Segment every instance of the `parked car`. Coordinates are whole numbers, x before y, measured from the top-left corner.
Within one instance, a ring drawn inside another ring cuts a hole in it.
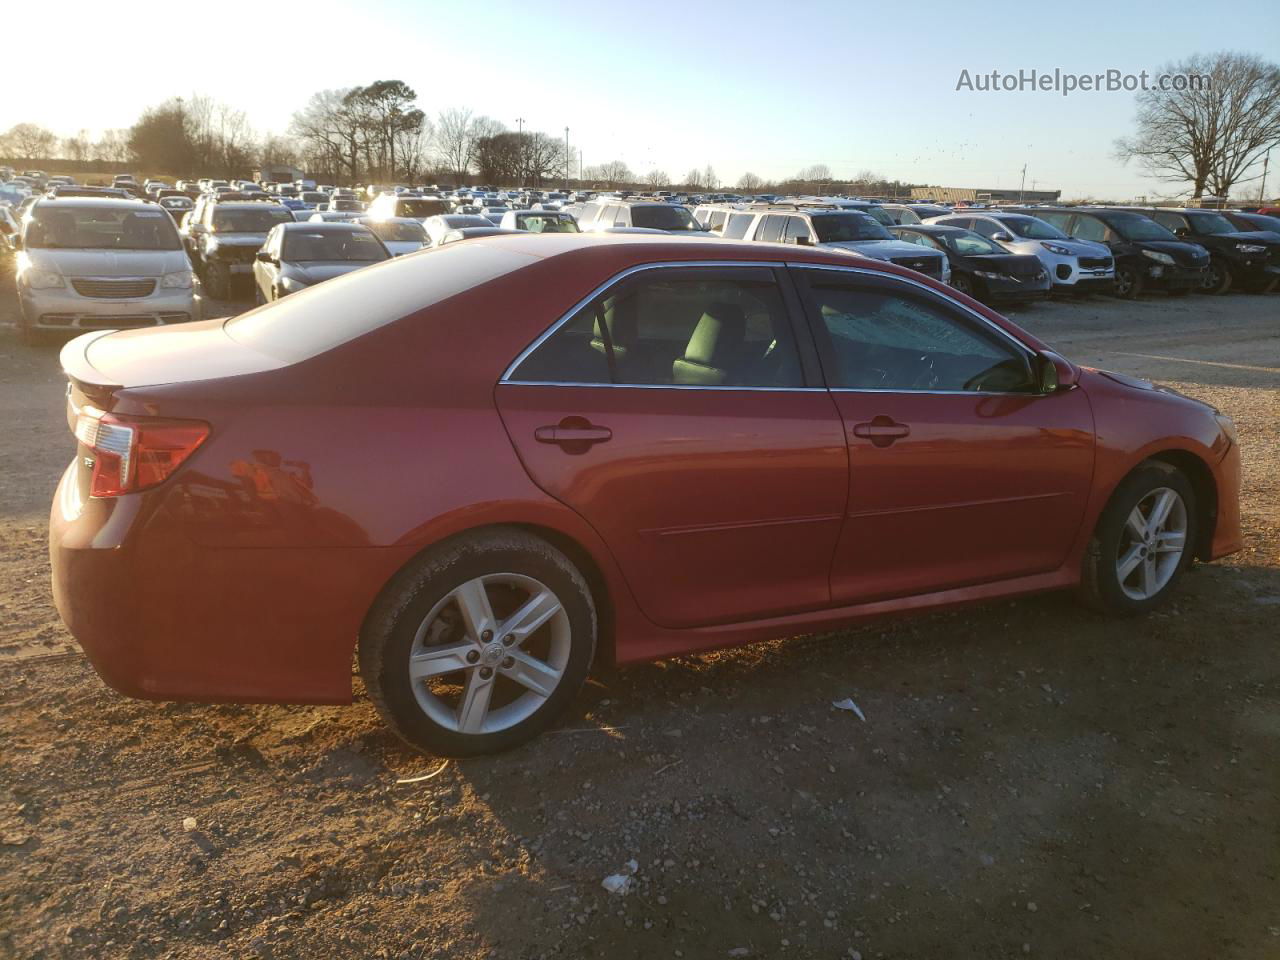
[[[160,207],[169,213],[176,223],[194,208],[194,202],[184,195],[180,196],[161,197],[157,202]]]
[[[890,203],[880,205],[880,209],[897,225],[913,225],[922,223],[922,219],[912,207],[905,204]]]
[[[1054,293],[1084,294],[1094,292],[1112,293],[1114,285],[1114,263],[1110,251],[1101,244],[1074,240],[1057,228],[1036,217],[984,209],[980,210],[966,210],[927,220],[927,223],[962,227],[977,232],[998,244],[1010,253],[1036,255],[1052,277]]]
[[[364,225],[380,238],[392,256],[399,256],[415,252],[429,245],[429,239],[423,223],[413,218],[390,218],[382,220],[376,220],[362,216],[357,222]]]
[[[1273,240],[1267,232],[1239,230],[1222,212],[1209,209],[1136,208],[1139,213],[1149,216],[1180,239],[1198,244],[1210,251],[1210,263],[1206,270],[1203,291],[1213,294],[1224,294],[1234,286],[1255,292],[1270,292],[1280,278],[1280,241]]]
[[[584,205],[583,218],[579,220],[579,228],[584,231],[594,231],[607,230],[614,227],[633,227],[683,233],[704,231],[704,227],[696,221],[690,211],[682,206],[657,201],[597,200]]]
[[[557,211],[539,210],[508,210],[500,220],[500,226],[505,229],[525,231],[536,233],[577,233],[581,232],[575,219],[570,214]]]
[[[1263,232],[1275,235],[1275,239],[1280,239],[1280,216],[1262,214],[1250,212],[1223,210],[1222,214],[1238,229],[1245,232]]]
[[[253,270],[256,303],[263,304],[349,273],[374,263],[390,259],[391,255],[381,240],[364,225],[352,223],[295,223],[282,223],[273,227],[254,259]]]
[[[1209,259],[1208,251],[1197,244],[1180,240],[1164,227],[1142,214],[1110,208],[1016,208],[1010,211],[1037,217],[1076,239],[1102,244],[1111,251],[1115,264],[1115,295],[1133,300],[1149,289],[1164,290],[1177,297],[1202,288]]]
[[[445,234],[452,230],[467,228],[488,228],[493,226],[492,222],[478,214],[470,214],[455,213],[431,216],[422,221],[430,246],[438,245]]]
[[[491,224],[487,226],[472,226],[450,229],[442,235],[436,246],[441,246],[459,241],[517,233],[521,231],[507,230]]]
[[[180,323],[201,317],[200,291],[172,220],[153,204],[131,200],[88,198],[40,198],[33,203],[18,239],[17,289],[19,305],[18,327],[23,340],[34,341],[47,332],[69,332]]]
[[[490,221],[491,225],[498,226],[501,222],[503,217],[511,208],[503,203],[498,203],[491,201],[487,201],[480,211],[480,216]]]
[[[273,202],[212,200],[204,205],[199,223],[190,223],[195,211],[186,218],[194,260],[208,288],[209,295],[216,299],[228,299],[232,294],[232,284],[235,277],[253,275],[255,254],[262,246],[269,231],[281,223],[294,222],[293,215],[288,209]]]
[[[422,221],[430,217],[449,212],[445,201],[437,199],[384,194],[375,197],[369,204],[367,212],[370,217],[377,219],[409,217]]]
[[[949,283],[956,289],[985,303],[1034,301],[1048,297],[1052,286],[1048,273],[1039,259],[1031,255],[1010,254],[992,241],[970,230],[939,225],[905,225],[891,228],[890,233],[898,239],[941,252],[948,260],[950,268]]]
[[[823,249],[642,238],[537,237],[515,232],[377,264],[222,323],[76,339],[61,351],[76,451],[55,492],[49,535],[55,605],[97,672],[122,694],[153,699],[349,703],[353,651],[372,705],[408,744],[443,755],[469,755],[509,748],[546,728],[568,708],[595,661],[625,664],[733,644],[835,629],[855,620],[1072,588],[1093,608],[1117,615],[1145,614],[1168,600],[1194,557],[1209,561],[1240,550],[1239,459],[1233,423],[1206,404],[1132,378],[1075,366],[1003,317],[897,267]]]
[[[753,223],[747,230],[745,238],[749,240],[827,247],[874,259],[892,262],[945,282],[949,279],[949,263],[944,253],[897,239],[881,224],[860,210],[812,206],[779,205],[756,211]]]

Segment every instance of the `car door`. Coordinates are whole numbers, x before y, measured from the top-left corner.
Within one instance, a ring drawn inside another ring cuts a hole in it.
[[[748,620],[827,606],[829,563],[839,535],[847,492],[847,458],[841,421],[829,393],[821,386],[813,347],[796,336],[797,302],[782,267],[655,265],[625,275],[560,323],[521,356],[496,389],[498,408],[521,460],[535,484],[585,517],[612,551],[640,607],[653,622],[672,628]]]
[[[1028,349],[975,312],[910,281],[841,269],[795,269],[829,386],[844,422],[849,454],[849,503],[832,570],[832,602],[843,604],[906,596],[1052,571],[1064,562],[1083,515],[1093,470],[1093,420],[1087,397],[1079,388],[1040,396],[1034,390],[1034,357]]]

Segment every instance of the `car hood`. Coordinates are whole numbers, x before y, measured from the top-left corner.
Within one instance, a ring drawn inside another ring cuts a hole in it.
[[[1269,231],[1245,231],[1221,235],[1242,243],[1256,243],[1270,246],[1280,244],[1280,236]]]
[[[818,243],[819,247],[840,249],[858,253],[868,257],[879,259],[887,259],[895,257],[942,257],[940,251],[930,250],[919,245],[896,240],[866,240],[864,241],[847,241]]]
[[[186,253],[182,250],[154,251],[78,250],[36,248],[27,248],[24,253],[33,266],[39,269],[54,271],[69,277],[157,277],[190,268]]]
[[[297,279],[305,283],[318,283],[353,271],[377,261],[309,261],[305,263],[286,263],[284,272],[285,276]]]

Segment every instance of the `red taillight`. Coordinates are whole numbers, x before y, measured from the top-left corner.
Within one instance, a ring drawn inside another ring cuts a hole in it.
[[[75,435],[93,454],[93,467],[89,494],[94,497],[113,497],[150,488],[164,481],[196,450],[209,434],[209,426],[203,422],[153,419],[112,415],[85,406],[76,418]]]

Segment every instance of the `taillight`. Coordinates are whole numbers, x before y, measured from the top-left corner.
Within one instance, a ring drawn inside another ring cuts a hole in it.
[[[199,421],[167,420],[113,415],[86,406],[77,414],[74,433],[77,439],[93,452],[93,463],[90,491],[91,497],[113,497],[150,488],[163,482],[196,450],[209,434],[209,425]]]

